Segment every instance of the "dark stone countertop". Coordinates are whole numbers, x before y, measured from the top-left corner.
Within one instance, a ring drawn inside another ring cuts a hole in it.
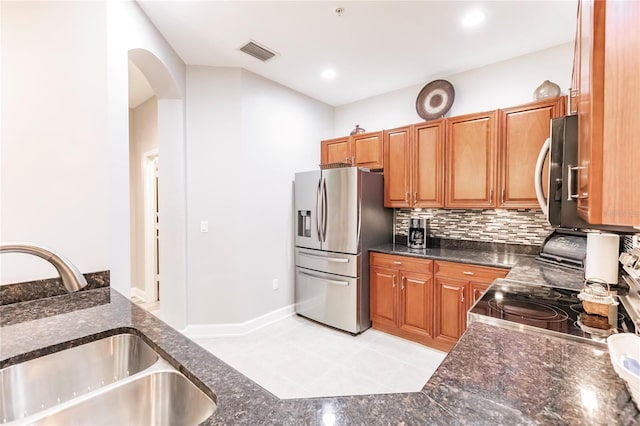
[[[369,252],[374,252],[415,257],[493,267],[511,269],[505,279],[527,283],[572,289],[582,289],[584,279],[584,271],[552,265],[536,260],[536,256],[529,254],[522,254],[511,251],[488,249],[484,250],[479,249],[439,247],[420,249],[410,249],[404,244],[386,244],[372,248]]]
[[[640,425],[640,414],[633,404],[623,382],[614,372],[606,350],[568,339],[473,322],[421,392],[397,394],[281,400],[259,386],[174,329],[135,305],[114,290],[101,288],[46,299],[0,306],[0,368],[41,355],[120,332],[132,332],[140,335],[184,374],[212,390],[217,396],[218,410],[204,423],[210,425],[285,425],[360,424],[383,425],[532,424],[619,424]],[[379,246],[371,251],[499,267],[512,268],[507,279],[570,288],[580,288],[582,284],[581,272],[542,264],[529,255],[497,250],[474,250],[443,247],[412,251],[401,245]],[[588,409],[582,404],[595,396],[598,405]]]

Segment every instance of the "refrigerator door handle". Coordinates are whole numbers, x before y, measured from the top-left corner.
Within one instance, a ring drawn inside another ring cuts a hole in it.
[[[350,282],[346,281],[340,281],[323,278],[324,277],[314,275],[304,272],[299,272],[300,274],[312,279],[318,280],[324,282],[337,285],[348,286]]]
[[[349,263],[349,259],[343,258],[337,258],[327,257],[319,255],[316,255],[304,252],[299,252],[299,255],[302,256],[312,257],[313,258],[325,260],[330,262],[343,263]]]
[[[316,230],[318,237],[319,241],[322,242],[321,223],[321,177],[319,181],[318,179],[318,183],[316,191]]]
[[[327,197],[327,193],[326,180],[323,176],[322,181],[322,199],[323,215],[322,222],[323,220],[322,231],[322,241],[326,243],[327,228],[328,206]]]

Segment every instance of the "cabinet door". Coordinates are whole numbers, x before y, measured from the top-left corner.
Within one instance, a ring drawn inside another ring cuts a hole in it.
[[[597,117],[602,117],[603,99],[603,88],[602,81],[604,70],[604,2],[594,2],[590,0],[582,0],[580,4],[579,14],[580,22],[580,50],[579,54],[580,70],[580,77],[578,91],[578,167],[578,196],[577,204],[578,212],[585,221],[592,223],[598,223],[598,218],[595,211],[590,212],[591,192],[595,193],[602,186],[601,165],[596,159],[603,155],[597,144],[592,144],[592,139],[602,139],[602,126]],[[594,85],[594,78],[598,83]],[[591,164],[591,159],[596,161]]]
[[[445,197],[445,206],[451,208],[495,208],[495,177],[497,138],[496,134],[497,120],[497,111],[492,111],[484,113],[473,114],[446,119],[447,183]]]
[[[536,196],[534,182],[534,174],[537,157],[544,142],[550,135],[550,119],[563,115],[564,97],[559,97],[501,110],[500,111],[499,165],[498,208],[539,208]],[[543,172],[543,182],[548,181],[548,157]]]
[[[470,281],[468,285],[467,305],[466,308],[467,311],[480,299],[482,295],[487,289],[491,284],[490,282],[476,281]]]
[[[397,281],[397,270],[377,267],[370,268],[370,301],[371,321],[385,325],[393,326],[397,326],[397,293],[396,289]]]
[[[414,126],[411,158],[412,174],[412,207],[444,207],[444,148],[445,120],[441,119]]]
[[[435,317],[434,338],[445,343],[449,343],[452,347],[463,333],[465,329],[466,321],[466,315],[465,290],[467,283],[465,281],[435,276]]]
[[[385,207],[410,207],[409,193],[411,192],[410,183],[410,126],[384,131],[384,203]]]
[[[365,133],[352,136],[351,141],[353,151],[352,153],[353,159],[352,164],[371,169],[383,169],[383,137],[382,132],[373,132],[371,133]]]
[[[400,310],[399,327],[403,330],[420,336],[431,337],[432,330],[433,281],[432,276],[413,272],[404,271],[400,271]]]
[[[349,137],[343,137],[334,139],[321,141],[321,164],[326,164],[351,161],[351,150]]]

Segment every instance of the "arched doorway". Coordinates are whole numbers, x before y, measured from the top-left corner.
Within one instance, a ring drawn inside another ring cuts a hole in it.
[[[144,49],[130,49],[128,53],[128,59],[144,76],[154,93],[157,103],[157,150],[155,159],[152,151],[143,153],[146,159],[157,165],[158,171],[157,211],[162,212],[157,225],[160,235],[155,253],[152,245],[146,244],[144,258],[157,256],[157,266],[162,273],[157,291],[166,302],[160,304],[160,318],[177,328],[184,328],[186,324],[186,199],[184,131],[184,102],[177,85],[167,68],[154,54]],[[145,261],[146,267],[154,262]]]

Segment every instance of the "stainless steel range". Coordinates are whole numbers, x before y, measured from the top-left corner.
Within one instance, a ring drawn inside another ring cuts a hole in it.
[[[609,317],[588,314],[583,309],[581,300],[577,297],[579,290],[530,285],[506,280],[497,280],[469,312],[469,322],[478,321],[527,329],[593,342],[606,343],[606,338],[614,333],[629,332],[634,333],[636,328],[632,319],[621,302],[617,307],[617,312],[612,312]]]

